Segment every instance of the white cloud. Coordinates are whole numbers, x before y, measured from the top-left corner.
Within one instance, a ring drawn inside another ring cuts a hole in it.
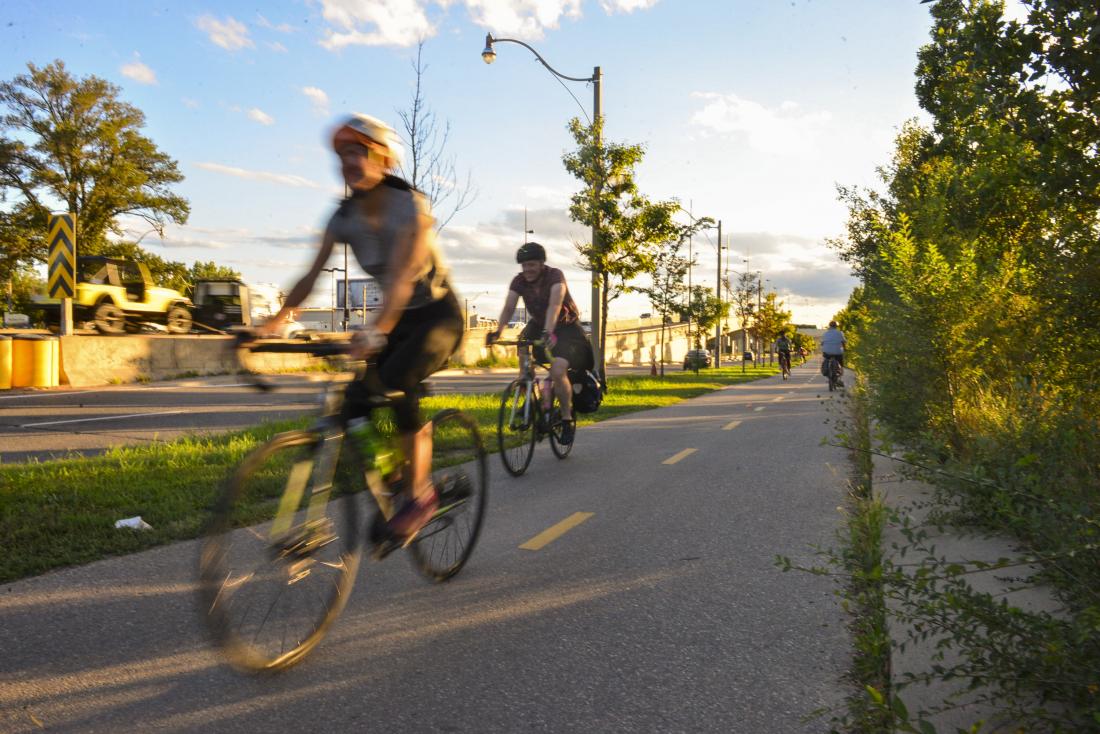
[[[475,25],[489,29],[495,34],[516,36],[520,38],[537,39],[542,37],[545,30],[557,28],[562,17],[577,20],[581,15],[581,0],[464,0],[472,21]]]
[[[270,172],[249,170],[210,162],[200,162],[195,164],[198,168],[244,179],[268,182],[286,186],[317,189],[323,188],[320,184],[300,176],[289,174],[282,174]]]
[[[324,18],[330,25],[322,45],[331,51],[354,45],[373,45],[410,46],[436,33],[437,29],[429,15],[429,9],[446,10],[450,5],[460,3],[465,6],[472,23],[480,28],[486,28],[497,34],[532,39],[541,38],[546,30],[557,28],[563,18],[577,19],[581,17],[582,0],[319,0]],[[652,6],[657,0],[600,0],[607,12],[627,12]]]
[[[734,94],[695,93],[691,96],[706,100],[704,107],[693,115],[691,123],[714,133],[744,136],[751,147],[769,154],[806,154],[815,148],[825,126],[832,118],[827,111],[805,112],[794,102],[784,102],[776,108],[770,108],[757,102],[741,98]]]
[[[323,18],[337,29],[327,29],[326,37],[320,44],[327,49],[336,50],[353,45],[384,46],[411,46],[421,39],[434,35],[435,31],[426,14],[424,4],[421,0],[320,0]]]
[[[248,111],[247,116],[254,121],[266,126],[274,125],[275,119],[263,111],[257,108],[253,108]]]
[[[202,15],[196,22],[196,26],[208,35],[209,39],[215,44],[228,50],[238,50],[242,48],[253,48],[255,43],[250,39],[248,30],[244,24],[229,16],[223,21],[219,20],[212,15]]]
[[[200,103],[196,100],[188,97],[180,98],[185,107],[191,109],[196,109],[200,107]]]
[[[308,86],[302,88],[301,91],[305,96],[309,98],[312,103],[314,111],[322,114],[327,115],[329,111],[329,99],[327,94],[322,90],[316,87]]]
[[[264,28],[287,34],[295,32],[297,29],[293,26],[287,23],[274,24],[264,16],[261,14],[257,14],[257,25]]]
[[[158,82],[155,72],[148,66],[137,59],[120,67],[120,72],[126,77],[134,80],[142,84],[152,85],[156,85]]]
[[[287,53],[288,49],[280,42],[267,42],[266,44],[268,48],[276,52],[281,53]]]
[[[636,10],[644,10],[656,4],[659,0],[600,0],[601,6],[605,12],[609,14],[620,13],[630,13]]]

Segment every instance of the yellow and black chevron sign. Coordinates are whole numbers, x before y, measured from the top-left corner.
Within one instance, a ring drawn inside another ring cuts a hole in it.
[[[48,293],[50,298],[72,298],[75,294],[75,264],[76,259],[75,218],[72,214],[51,214],[49,225],[49,238],[50,248],[48,260]]]

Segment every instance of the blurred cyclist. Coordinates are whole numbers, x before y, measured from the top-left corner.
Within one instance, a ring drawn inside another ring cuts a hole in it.
[[[846,344],[846,339],[842,331],[839,329],[836,321],[830,321],[828,330],[824,334],[821,339],[821,344],[823,355],[822,373],[825,374],[825,365],[830,358],[835,358],[840,366],[840,374],[843,374],[844,362],[844,351]],[[839,383],[843,386],[843,381]]]
[[[459,345],[463,331],[463,315],[436,245],[434,223],[427,200],[402,179],[388,173],[398,165],[401,147],[396,131],[369,115],[355,114],[344,120],[335,130],[330,141],[340,161],[342,177],[351,192],[330,219],[311,267],[291,290],[278,314],[261,327],[261,333],[273,333],[310,293],[336,242],[349,244],[360,266],[380,283],[383,290],[383,306],[374,322],[353,334],[351,356],[361,359],[375,356],[376,378],[387,388],[404,391],[405,397],[393,406],[412,480],[410,497],[389,522],[389,532],[397,539],[408,543],[433,516],[439,502],[430,479],[432,424],[421,425],[419,413],[419,383],[444,366]],[[368,414],[368,389],[365,378],[349,385],[345,407],[347,419]]]
[[[511,281],[497,329],[486,338],[488,343],[496,341],[512,316],[519,299],[523,299],[529,320],[520,337],[525,340],[541,339],[550,349],[550,356],[542,345],[535,348],[534,357],[539,364],[549,364],[554,391],[561,407],[562,429],[561,443],[567,445],[572,443],[575,431],[575,423],[572,416],[572,387],[567,370],[590,370],[593,362],[590,346],[579,322],[579,309],[569,293],[562,271],[546,265],[546,252],[541,244],[529,242],[520,247],[515,257],[522,270]]]
[[[782,331],[776,342],[776,349],[778,353],[779,361],[784,381],[789,377],[791,370],[791,352],[793,344],[787,335],[787,331]]]

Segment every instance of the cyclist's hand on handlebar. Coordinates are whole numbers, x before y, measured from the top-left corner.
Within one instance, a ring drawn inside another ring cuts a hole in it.
[[[541,337],[543,344],[551,349],[555,347],[557,343],[557,338],[554,332],[548,331],[543,331]]]
[[[490,332],[486,334],[485,341],[486,346],[490,346],[500,339],[501,333],[498,331],[494,332]]]
[[[387,335],[373,326],[369,326],[354,331],[351,341],[349,355],[352,359],[365,360],[375,355],[383,349],[387,342]]]

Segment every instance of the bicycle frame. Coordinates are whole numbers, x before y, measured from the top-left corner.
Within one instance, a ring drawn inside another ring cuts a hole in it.
[[[537,374],[537,369],[542,369],[549,373],[548,368],[536,362],[531,351],[534,342],[516,341],[517,352],[523,351],[520,355],[520,360],[524,367],[520,379],[525,383],[522,420],[524,425],[535,425],[536,431],[540,430],[538,424],[530,422],[535,418],[541,417],[542,409],[542,397],[539,385],[540,378]],[[509,424],[515,426],[516,410],[514,401],[509,419]],[[531,412],[533,402],[537,406],[533,409],[540,415],[532,417]]]

